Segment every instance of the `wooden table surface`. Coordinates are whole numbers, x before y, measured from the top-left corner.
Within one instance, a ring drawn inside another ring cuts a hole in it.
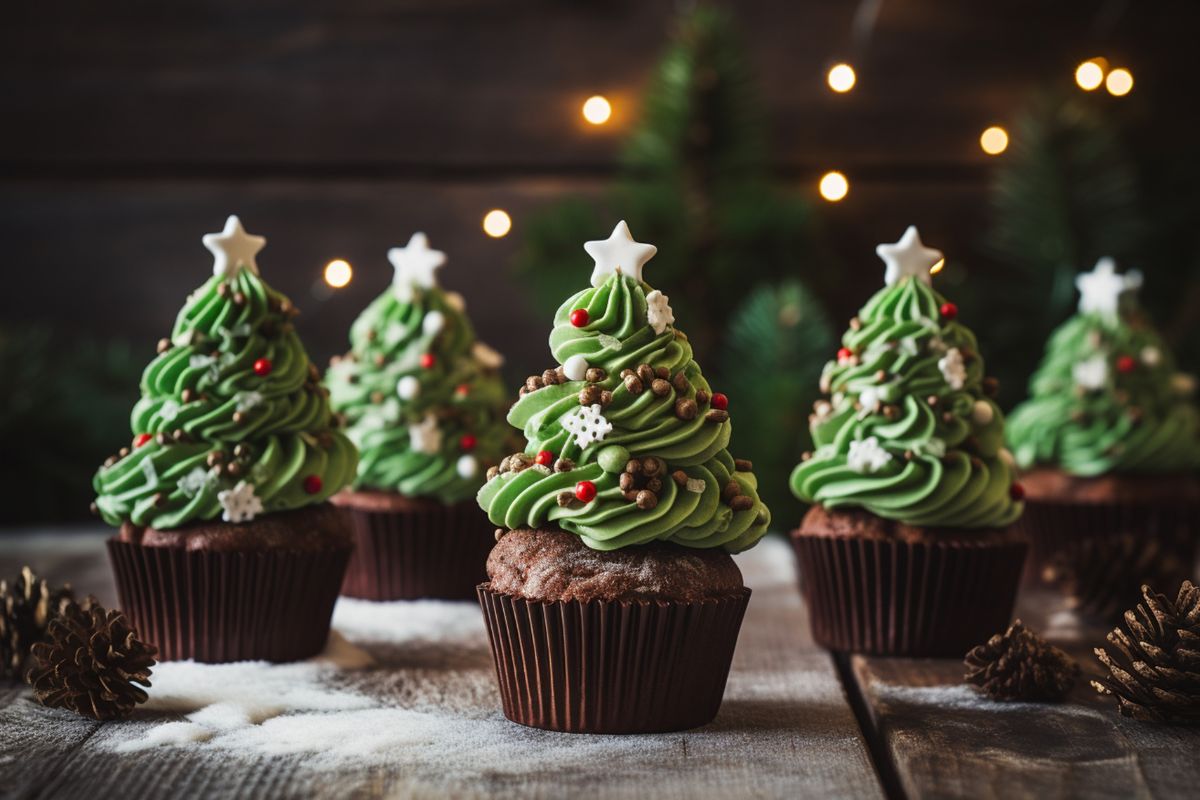
[[[502,720],[482,623],[449,653],[418,653],[347,634],[345,638],[369,652],[377,663],[353,681],[353,688],[383,709],[402,709],[433,700],[449,731],[477,731],[461,748],[417,746],[382,760],[327,764],[314,754],[218,750],[204,745],[168,746],[123,753],[113,745],[131,729],[184,719],[168,712],[139,709],[132,721],[101,724],[39,706],[23,686],[0,686],[0,798],[50,797],[556,797],[719,798],[752,797],[1195,797],[1200,790],[1200,731],[1141,724],[1121,717],[1083,682],[1062,705],[998,704],[985,701],[961,683],[961,665],[955,661],[833,657],[813,643],[795,582],[790,549],[775,538],[737,558],[753,592],[721,713],[713,724],[696,731],[638,737],[573,736],[525,729]],[[110,603],[116,600],[98,530],[68,532],[34,531],[0,536],[0,575],[14,574],[24,563]],[[1080,628],[1046,596],[1021,598],[1025,621],[1052,632],[1090,671],[1089,642],[1102,632]]]

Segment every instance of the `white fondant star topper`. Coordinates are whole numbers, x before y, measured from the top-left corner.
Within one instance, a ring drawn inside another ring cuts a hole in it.
[[[917,227],[910,225],[899,240],[892,244],[881,244],[876,247],[876,254],[886,263],[885,284],[889,286],[894,285],[906,276],[913,276],[928,284],[932,283],[930,269],[943,258],[943,252],[924,246],[920,239]]]
[[[584,245],[584,249],[596,262],[591,278],[592,287],[598,287],[614,272],[641,282],[643,266],[656,254],[657,248],[653,245],[635,242],[626,223],[623,219],[615,227],[609,238],[605,240],[588,241]]]
[[[213,273],[217,277],[234,278],[243,267],[258,275],[259,271],[255,259],[256,254],[266,245],[265,237],[247,234],[236,215],[230,215],[222,232],[205,234],[202,238],[203,245],[214,255]]]
[[[414,288],[419,287],[425,289],[431,288],[437,285],[434,272],[445,263],[446,257],[443,252],[429,248],[428,240],[424,233],[418,232],[413,234],[406,246],[391,248],[388,252],[388,258],[395,270],[393,284],[396,295],[403,302],[412,301]]]
[[[1080,293],[1079,313],[1098,313],[1114,318],[1118,313],[1120,298],[1125,292],[1140,289],[1143,277],[1139,271],[1131,270],[1122,275],[1116,273],[1116,263],[1111,257],[1100,258],[1092,271],[1079,274],[1076,278],[1076,286]]]

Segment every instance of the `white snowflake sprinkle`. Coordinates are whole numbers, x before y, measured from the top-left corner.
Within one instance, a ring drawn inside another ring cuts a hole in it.
[[[158,413],[161,419],[168,422],[174,421],[177,417],[181,410],[180,404],[173,399],[167,399],[160,408]]]
[[[595,442],[603,441],[605,437],[613,428],[612,424],[603,416],[601,405],[597,403],[587,407],[581,407],[576,411],[563,418],[562,425],[568,432],[574,435],[575,442],[583,449]]]
[[[396,388],[396,392],[400,399],[408,401],[417,397],[420,392],[420,381],[414,376],[408,375],[400,378],[397,383]]]
[[[435,416],[431,414],[427,414],[421,423],[409,426],[410,444],[414,451],[426,454],[436,454],[441,448],[442,435]]]
[[[475,457],[471,455],[463,455],[456,461],[456,469],[461,478],[468,479],[472,478],[478,473],[478,463]]]
[[[426,336],[434,336],[439,333],[444,329],[446,321],[445,315],[441,312],[436,310],[431,310],[423,317],[422,324],[422,330]]]
[[[241,412],[245,413],[259,406],[264,402],[264,398],[261,392],[251,390],[238,392],[235,396],[236,409]]]
[[[654,290],[646,295],[648,323],[657,334],[662,334],[668,326],[673,324],[675,320],[672,309],[669,304],[669,297],[658,290]]]
[[[704,479],[692,478],[688,478],[685,485],[686,490],[693,493],[703,493],[708,485]]]
[[[877,438],[872,436],[862,440],[857,440],[850,443],[847,459],[849,467],[856,472],[871,474],[881,469],[892,460],[892,455],[882,448]]]
[[[879,387],[868,387],[860,392],[859,397],[859,402],[861,406],[861,411],[860,416],[864,417],[872,413],[876,413],[880,410],[883,400],[883,390]]]
[[[494,349],[482,342],[476,341],[472,347],[472,354],[476,361],[486,368],[491,369],[499,369],[504,363],[504,357]]]
[[[580,354],[569,356],[563,364],[564,373],[568,380],[573,381],[579,381],[584,379],[589,365],[585,357]]]
[[[1107,360],[1104,355],[1096,355],[1084,361],[1076,363],[1073,367],[1072,373],[1075,384],[1086,390],[1098,390],[1104,388],[1109,376]]]
[[[209,485],[211,478],[209,472],[202,467],[197,466],[179,480],[178,485],[181,491],[189,498],[194,497],[201,493]]]
[[[256,496],[254,485],[243,480],[238,482],[233,489],[225,490],[218,493],[218,499],[223,509],[222,517],[223,521],[238,523],[252,520],[264,510],[261,499]]]
[[[623,346],[620,340],[608,334],[601,333],[597,337],[598,342],[605,348],[615,351],[620,351]]]
[[[961,352],[956,348],[950,348],[942,358],[938,360],[937,364],[947,384],[954,390],[961,390],[965,384],[967,374],[964,361]]]

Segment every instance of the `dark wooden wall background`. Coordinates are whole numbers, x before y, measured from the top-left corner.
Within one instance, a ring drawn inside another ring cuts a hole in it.
[[[211,259],[198,240],[232,212],[271,242],[259,260],[266,276],[306,310],[301,329],[316,359],[342,349],[349,321],[391,278],[385,250],[419,228],[451,256],[442,282],[465,292],[482,335],[515,357],[514,374],[543,362],[550,310],[531,308],[508,271],[529,210],[567,192],[599,194],[611,178],[620,136],[637,117],[637,96],[664,44],[676,3],[647,0],[612,2],[437,0],[106,2],[9,3],[0,26],[0,230],[6,291],[0,292],[0,322],[35,323],[145,340],[148,357],[189,291],[208,276]],[[868,41],[851,34],[858,2],[749,0],[735,4],[768,110],[778,179],[793,191],[811,193],[824,169],[842,168],[854,181],[848,200],[825,208],[828,231],[848,267],[848,303],[860,300],[879,280],[873,245],[896,237],[910,220],[919,223],[927,240],[956,253],[972,248],[986,222],[986,188],[991,165],[976,144],[984,126],[1009,121],[1030,89],[1049,80],[1070,83],[1074,64],[1097,53],[1131,65],[1138,83],[1127,102],[1146,102],[1149,86],[1178,85],[1179,105],[1147,109],[1164,117],[1164,146],[1191,147],[1188,120],[1196,121],[1195,3],[884,0]],[[354,284],[326,300],[310,294],[325,261],[345,256],[357,268]],[[824,69],[835,58],[853,59],[860,85],[848,96],[835,96],[824,87]],[[615,123],[588,129],[578,117],[582,99],[602,91],[617,102]],[[516,222],[511,236],[495,241],[482,235],[479,219],[491,207],[507,208]],[[562,265],[586,279],[589,261],[580,249],[578,261]]]

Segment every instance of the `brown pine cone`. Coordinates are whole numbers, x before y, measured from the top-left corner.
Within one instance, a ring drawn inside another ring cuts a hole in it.
[[[38,701],[49,707],[64,708],[101,721],[127,716],[136,705],[146,701],[148,694],[134,683],[147,687],[158,649],[138,640],[136,633],[120,611],[107,611],[90,596],[83,605],[71,604],[49,626],[48,641],[33,645],[32,654],[36,662],[28,677]]]
[[[24,666],[29,657],[30,648],[44,637],[49,622],[61,613],[63,608],[74,600],[70,586],[52,590],[47,581],[37,577],[27,565],[22,570],[20,575],[11,585],[6,581],[0,581],[0,679],[19,680],[24,677]]]
[[[963,680],[976,686],[994,700],[1005,701],[1061,701],[1079,678],[1080,670],[1078,664],[1059,648],[1052,646],[1017,620],[1011,624],[1005,633],[992,636],[987,642],[972,649],[963,660],[967,670]]]
[[[1200,589],[1188,581],[1184,581],[1173,604],[1166,596],[1152,592],[1148,586],[1142,586],[1144,602],[1123,615],[1127,632],[1116,627],[1106,638],[1110,646],[1096,648],[1094,653],[1109,673],[1090,683],[1101,694],[1116,695],[1121,714],[1140,720],[1182,724],[1200,724]]]

